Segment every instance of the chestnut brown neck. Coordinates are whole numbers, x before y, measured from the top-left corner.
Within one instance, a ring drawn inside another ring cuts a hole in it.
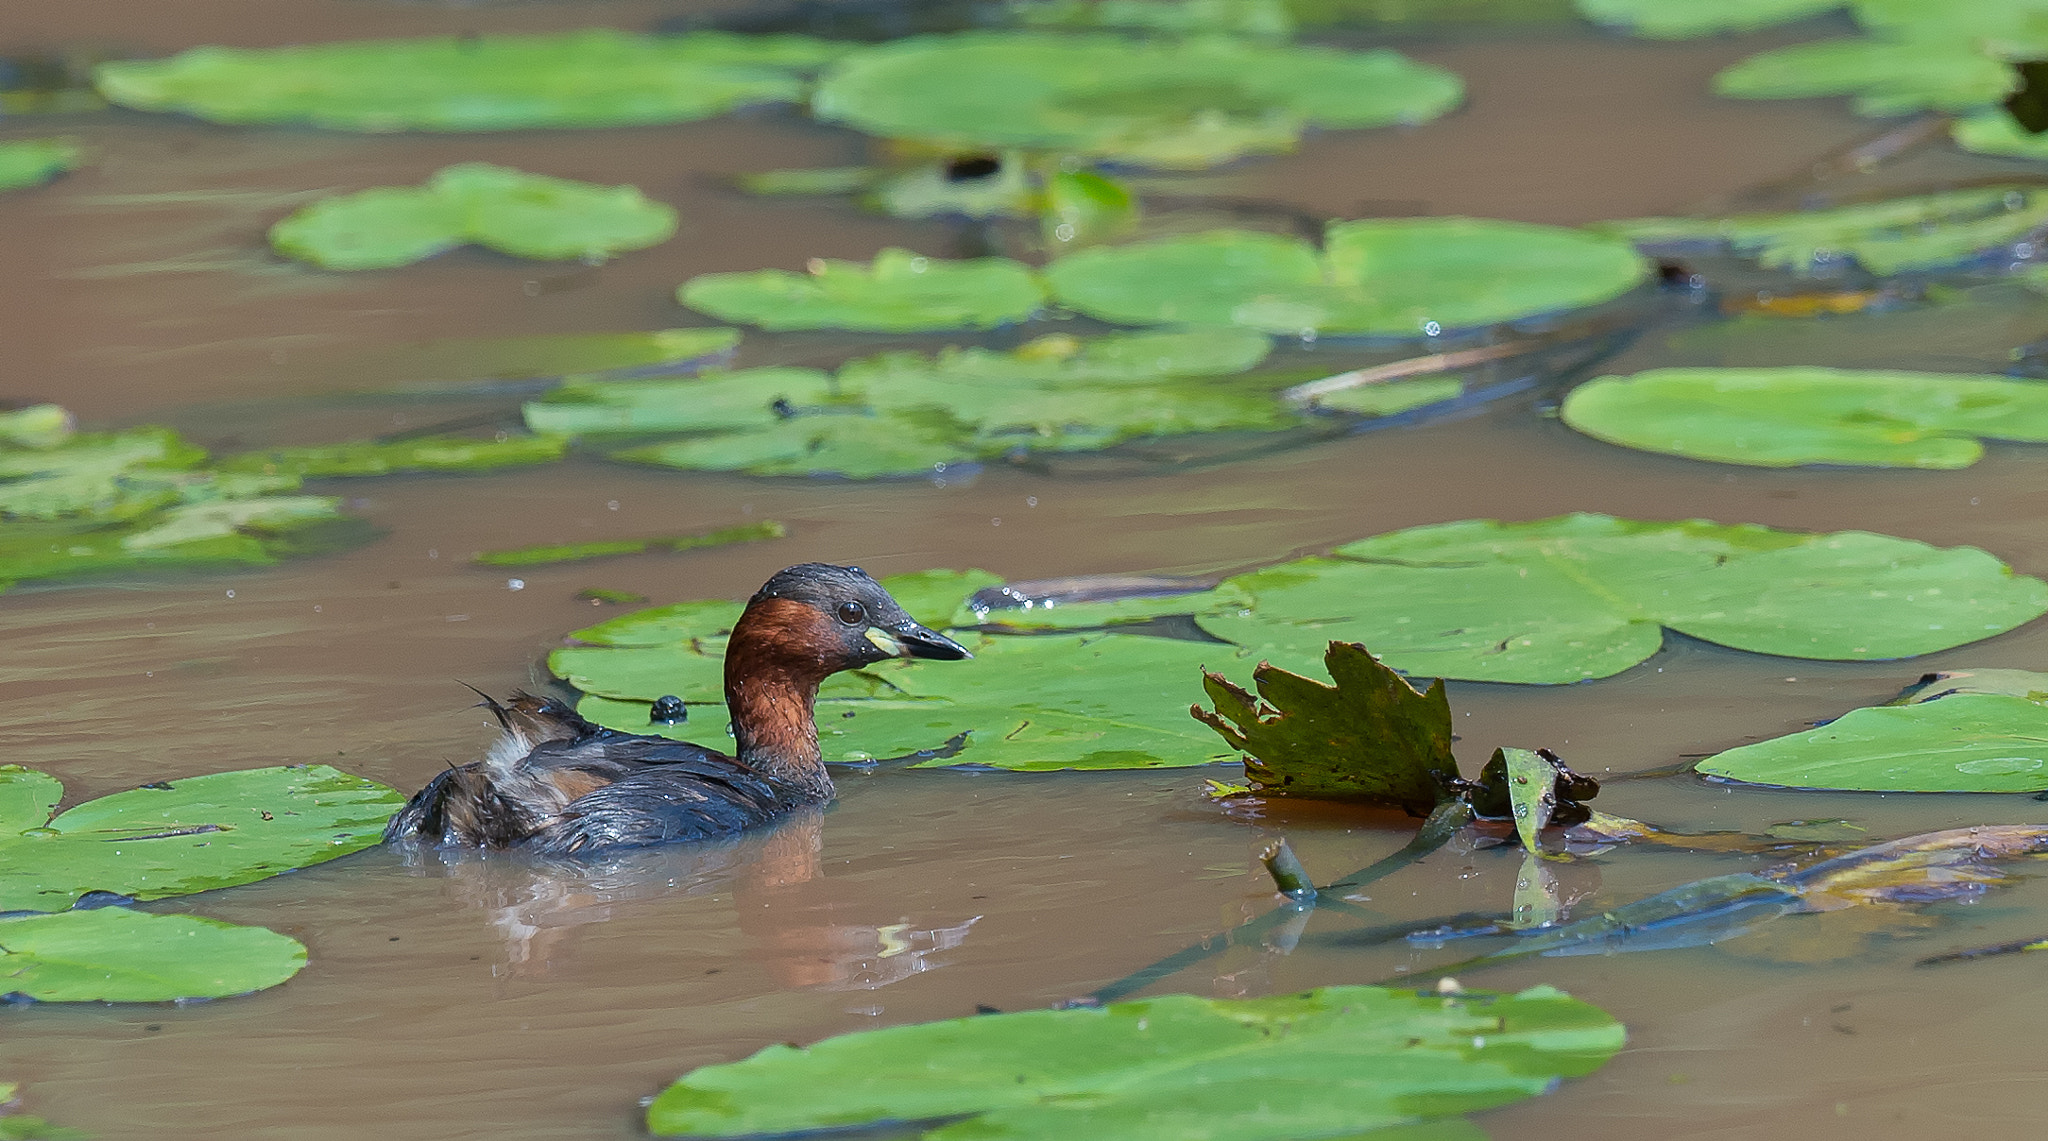
[[[834,787],[823,765],[814,719],[814,704],[820,683],[839,667],[830,619],[809,605],[785,599],[765,599],[751,603],[731,633],[724,665],[725,693],[740,760],[759,773],[794,787],[812,799],[822,801],[831,797]]]

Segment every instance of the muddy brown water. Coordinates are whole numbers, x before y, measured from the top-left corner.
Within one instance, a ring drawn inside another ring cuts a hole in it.
[[[1081,775],[889,771],[844,777],[832,811],[729,846],[663,850],[565,872],[516,859],[375,850],[262,883],[155,906],[283,929],[311,947],[308,969],[272,992],[186,1007],[26,1005],[0,1009],[0,1078],[26,1083],[35,1111],[106,1138],[612,1138],[640,1131],[638,1102],[684,1071],[774,1043],[1076,996],[1273,903],[1253,852],[1283,833],[1323,879],[1369,863],[1406,840],[1403,821],[1308,805],[1233,817],[1204,799],[1200,771]],[[973,564],[1016,578],[1122,571],[1217,573],[1416,523],[1577,511],[1868,530],[1991,549],[2024,573],[2048,574],[2048,452],[2001,445],[1966,473],[1748,471],[1629,453],[1574,436],[1524,398],[1460,419],[1188,468],[1054,474],[994,467],[965,484],[775,481],[642,470],[584,459],[526,472],[335,483],[385,536],[356,550],[258,571],[12,591],[0,600],[0,728],[8,759],[62,776],[72,799],[219,768],[324,761],[409,789],[489,736],[456,679],[497,691],[545,682],[544,653],[599,614],[575,593],[593,585],[670,599],[745,596],[776,566],[810,558],[859,563],[879,573]],[[212,448],[335,440],[515,409],[516,397],[429,401],[365,395],[408,381],[405,352],[431,339],[656,328],[691,321],[670,294],[691,273],[867,256],[886,243],[952,253],[954,229],[867,217],[839,204],[748,201],[720,187],[722,174],[861,161],[864,140],[773,112],[638,130],[370,138],[291,129],[239,129],[112,111],[0,124],[9,138],[61,130],[86,142],[92,165],[46,189],[0,196],[7,368],[0,396],[63,401],[94,427],[171,422]],[[1478,1120],[1496,1138],[2021,1136],[2047,1083],[2035,1055],[2048,995],[2030,958],[1916,970],[1920,954],[2048,932],[2048,883],[2024,881],[1917,929],[1868,930],[1845,916],[1796,917],[1723,948],[1518,963],[1470,977],[1472,986],[1561,985],[1626,1021],[1631,1045],[1596,1075]],[[1467,76],[1470,105],[1423,130],[1322,134],[1297,153],[1223,171],[1227,191],[1320,213],[1465,213],[1560,223],[1683,210],[1728,199],[1872,132],[1835,103],[1739,104],[1705,94],[1718,66],[1812,29],[1687,45],[1623,42],[1578,29],[1527,28],[1400,36],[1403,48]],[[1452,685],[1468,772],[1497,744],[1551,745],[1593,775],[1639,770],[1788,730],[1886,696],[1928,668],[2043,665],[2048,622],[1910,663],[1826,664],[1749,656],[1675,638],[1656,659],[1613,680],[1564,688]],[[641,187],[684,212],[676,240],[596,269],[528,264],[466,250],[390,274],[325,275],[267,255],[263,226],[317,193],[404,182],[465,159]],[[218,0],[205,6],[0,2],[0,50],[158,53],[207,42],[259,45],[348,36],[650,24],[689,11],[657,2],[450,7],[362,0]],[[1609,363],[1821,363],[2000,370],[2014,347],[2048,336],[2048,310],[2017,288],[1989,284],[1941,307],[1813,323],[1669,324]],[[1601,806],[1677,828],[1757,830],[1789,819],[1849,817],[1879,836],[2048,816],[2034,799],[1735,791],[1686,779],[1613,784]],[[1240,995],[1379,978],[1458,957],[1456,949],[1343,949],[1308,939],[1291,954],[1241,947],[1172,981],[1197,994]],[[1459,844],[1365,892],[1383,922],[1508,906],[1520,859]],[[697,530],[760,517],[786,521],[791,537],[774,544],[514,572],[469,566],[478,549]],[[1753,861],[1625,849],[1565,869],[1582,912]],[[1936,149],[1882,176],[1924,186],[2025,170]],[[875,342],[815,336],[749,339],[748,361],[838,360]]]

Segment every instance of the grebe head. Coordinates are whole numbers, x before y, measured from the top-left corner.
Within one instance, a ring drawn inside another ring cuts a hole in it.
[[[963,646],[915,621],[877,582],[858,567],[806,562],[777,572],[749,601],[748,615],[772,614],[780,637],[805,656],[814,656],[826,673],[858,668],[900,656],[956,661],[973,657]]]

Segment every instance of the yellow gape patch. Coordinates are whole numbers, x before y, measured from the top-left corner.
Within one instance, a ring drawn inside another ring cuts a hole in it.
[[[908,649],[900,639],[883,629],[870,626],[865,633],[866,639],[876,647],[893,656],[902,657],[910,656]]]

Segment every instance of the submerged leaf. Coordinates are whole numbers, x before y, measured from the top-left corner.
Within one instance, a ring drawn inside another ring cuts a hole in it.
[[[1424,815],[1446,796],[1442,778],[1458,772],[1451,751],[1451,713],[1441,680],[1422,693],[1377,660],[1363,645],[1330,641],[1324,658],[1333,686],[1262,663],[1253,673],[1258,698],[1214,672],[1204,672],[1204,687],[1216,710],[1192,706],[1190,713],[1248,756],[1245,769],[1254,790],[1260,794],[1362,800],[1400,807],[1415,815]]]
[[[1028,32],[972,32],[901,40],[846,56],[822,76],[811,101],[815,115],[884,137],[913,139],[955,149],[1022,148],[1110,158],[1163,168],[1200,168],[1249,154],[1287,152],[1307,127],[1370,127],[1425,122],[1451,109],[1463,98],[1457,76],[1386,50],[1358,52],[1207,37],[1182,41],[1136,41],[1109,34],[1056,35]]]
[[[772,330],[835,328],[890,332],[911,332],[966,328],[990,328],[1030,318],[1044,302],[1044,289],[1033,272],[1024,264],[999,257],[949,261],[892,248],[879,252],[871,264],[814,258],[806,274],[777,270],[699,275],[678,289],[681,303],[721,319],[754,324]]]
[[[849,47],[797,36],[747,37],[708,32],[668,37],[633,35],[605,28],[544,35],[492,35],[330,43],[263,49],[198,47],[165,60],[109,62],[95,69],[98,90],[115,104],[144,110],[181,111],[224,123],[304,122],[335,129],[365,131],[476,131],[547,127],[600,127],[699,120],[750,103],[793,102],[802,92],[800,73],[820,66]]]
[[[318,201],[277,222],[268,233],[273,246],[283,254],[330,269],[353,270],[400,267],[469,242],[510,255],[543,260],[603,261],[616,253],[655,245],[674,235],[676,212],[665,204],[648,200],[633,186],[604,186],[532,174],[480,162],[445,167],[422,187],[381,187]]]
[[[1661,648],[1663,627],[1740,650],[1828,660],[1867,660],[1914,656],[1992,636],[2048,612],[2048,583],[2020,575],[1976,548],[1942,548],[1865,532],[1810,534],[1704,522],[1646,522],[1582,514],[1524,523],[1472,520],[1401,530],[1340,547],[1330,557],[1298,560],[1226,580],[1254,596],[1249,613],[1201,618],[1203,628],[1284,665],[1313,661],[1331,639],[1365,642],[1392,667],[1415,676],[1548,684],[1610,676],[1641,662]]]
[[[1818,464],[1953,469],[1973,465],[1984,453],[1978,437],[2025,442],[2048,442],[2048,383],[1999,377],[1816,368],[1728,369],[1689,368],[1600,377],[1571,391],[1559,411],[1566,424],[1596,438],[1628,447],[1713,461],[1770,467]]]
[[[87,802],[58,815],[45,826],[0,834],[0,910],[63,911],[88,892],[96,891],[149,900],[248,883],[378,844],[384,823],[406,800],[388,787],[319,764],[225,772],[150,785]]]
[[[1172,995],[1090,1009],[1005,1013],[847,1034],[805,1047],[772,1046],[741,1062],[696,1069],[663,1092],[648,1109],[648,1128],[656,1134],[705,1138],[802,1132],[888,1122],[933,1141],[995,1136],[1033,1141],[1088,1135],[1147,1141],[1201,1137],[1222,1141],[1274,1141],[1311,1136],[1354,1136],[1513,1102],[1549,1091],[1560,1077],[1582,1076],[1603,1064],[1624,1042],[1624,1029],[1601,1011],[1546,987],[1509,995],[1469,991],[1453,996],[1365,987],[1331,987],[1294,995],[1235,1001]]]
[[[197,916],[144,914],[116,906],[54,915],[0,918],[0,991],[49,1002],[155,1002],[235,996],[279,985],[306,965],[306,948],[295,939],[261,927],[241,926]]]
[[[1414,337],[1514,320],[1609,301],[1643,282],[1648,267],[1624,240],[1564,228],[1466,218],[1422,218],[1332,223],[1322,255],[1300,239],[1265,233],[1222,230],[1078,252],[1054,262],[1045,272],[1058,302],[1100,319],[1125,324],[1180,323],[1241,326],[1277,334],[1361,334]]]

